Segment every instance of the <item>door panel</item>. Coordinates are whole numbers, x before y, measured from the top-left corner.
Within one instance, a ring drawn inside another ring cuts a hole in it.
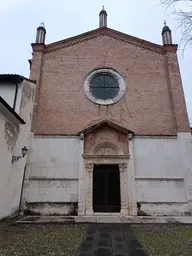
[[[120,178],[118,165],[97,165],[99,166],[94,166],[93,175],[93,208],[94,212],[120,212]]]
[[[99,172],[98,170],[96,175],[94,175],[94,184],[95,184],[97,188],[95,190],[93,194],[94,194],[94,204],[99,205],[105,205],[106,201],[105,203],[105,177],[104,172],[100,171]]]

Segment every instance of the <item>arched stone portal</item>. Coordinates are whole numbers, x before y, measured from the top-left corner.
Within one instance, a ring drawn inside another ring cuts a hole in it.
[[[91,150],[89,155],[84,155],[85,167],[85,174],[84,178],[85,178],[84,182],[85,186],[85,201],[84,206],[86,215],[94,215],[93,206],[93,175],[94,165],[118,165],[119,169],[120,177],[120,213],[123,215],[134,215],[134,210],[130,208],[130,200],[133,203],[134,200],[129,197],[134,193],[129,193],[130,189],[131,189],[128,185],[128,181],[131,171],[129,174],[128,166],[131,167],[130,163],[130,159],[129,155],[125,155],[121,149],[117,146],[109,142],[104,142],[94,146]],[[136,206],[136,201],[135,204]]]
[[[94,215],[95,206],[93,210],[93,180],[94,166],[102,166],[102,171],[105,172],[105,165],[109,171],[109,166],[114,166],[114,165],[118,168],[118,172],[120,183],[120,201],[119,214],[124,215],[136,215],[135,181],[134,172],[133,150],[132,139],[134,133],[116,124],[109,122],[104,121],[92,127],[86,129],[80,133],[81,141],[81,148],[82,156],[80,156],[79,189],[78,215]]]

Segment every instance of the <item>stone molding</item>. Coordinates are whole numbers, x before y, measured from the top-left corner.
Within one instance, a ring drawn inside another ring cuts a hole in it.
[[[127,160],[126,159],[128,160],[130,157],[130,155],[126,155],[128,154],[124,155],[82,155],[83,158],[89,160],[87,159],[92,159],[94,164],[96,158],[97,159],[115,159],[120,161],[117,161],[117,164],[119,164],[121,159],[123,160],[123,159]]]
[[[85,196],[86,200],[86,214],[88,215],[92,215],[93,213],[92,195],[93,193],[93,172],[94,164],[85,163],[87,164],[85,164],[86,170],[86,198]]]
[[[132,140],[134,136],[133,134],[129,133],[128,136],[129,140]]]
[[[120,178],[120,186],[121,192],[120,190],[121,196],[121,214],[126,215],[128,215],[127,198],[127,174],[128,160],[123,162],[119,161],[121,160],[117,158],[117,159],[116,163],[119,164]],[[94,159],[92,159],[93,162],[87,162],[85,163],[86,181],[86,214],[88,215],[92,215],[93,213],[93,204],[92,200],[93,186],[93,180]],[[112,160],[108,159],[108,155],[107,157],[105,156],[107,162],[106,164],[114,164]],[[102,162],[103,165],[105,162],[103,163],[103,159]]]
[[[107,36],[118,41],[120,41],[138,47],[161,54],[168,51],[176,51],[177,45],[171,45],[168,47],[164,47],[161,45],[156,44],[148,41],[137,38],[113,29],[107,28],[99,28],[94,30],[69,38],[56,42],[46,45],[45,44],[45,48],[44,53],[48,53],[72,46],[101,36]],[[33,50],[37,50],[35,46],[38,44],[32,44]]]
[[[94,165],[95,164],[90,163],[86,163],[85,166],[87,171],[89,172],[93,171]]]
[[[116,152],[116,154],[110,154],[110,151],[109,154],[104,154],[102,155],[105,156],[107,155],[108,158],[108,156],[119,155],[124,155],[124,153],[122,149],[116,145],[110,142],[106,141],[104,142],[102,142],[98,144],[94,145],[90,151],[89,155],[93,155],[91,156],[97,155],[97,151],[101,149],[110,148],[114,150],[115,152],[112,153],[115,153]]]
[[[136,178],[135,176],[135,180],[152,180],[157,181],[155,180],[160,181],[183,181],[184,179],[184,177],[141,177],[137,176]]]
[[[127,170],[127,163],[121,163],[120,162],[119,167],[120,172],[126,172]]]

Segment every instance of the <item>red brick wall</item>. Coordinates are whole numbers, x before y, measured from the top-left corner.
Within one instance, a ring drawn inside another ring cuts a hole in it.
[[[176,123],[176,127],[179,132],[183,132],[187,131],[190,132],[189,123],[184,95],[181,79],[178,62],[177,55],[173,53],[167,53],[166,58],[167,65],[169,73],[170,80],[171,94],[174,108],[174,112]]]
[[[122,133],[122,132],[110,127],[105,126],[100,128],[99,128],[85,135],[84,153],[86,154],[90,154],[91,149],[96,145],[103,142],[110,142],[117,146],[122,150],[124,154],[128,154],[128,139],[127,134]]]
[[[36,115],[35,124],[35,132],[38,134],[63,135],[74,135],[85,127],[89,123],[108,118],[115,120],[115,122],[133,131],[137,134],[148,135],[170,135],[174,134],[178,131],[188,131],[188,123],[179,72],[175,57],[171,58],[168,65],[172,68],[167,71],[173,72],[169,78],[169,80],[166,72],[166,66],[165,55],[158,53],[102,35],[87,41],[44,54],[43,58],[38,87],[39,99]],[[127,92],[124,98],[116,104],[109,106],[98,106],[88,100],[84,95],[83,86],[86,76],[91,70],[104,67],[110,67],[116,70],[123,75],[127,86]],[[38,74],[37,68],[41,60],[38,54],[32,63],[31,76],[34,80],[37,73]],[[174,97],[172,97],[172,90],[174,90]],[[174,114],[179,111],[178,116]]]

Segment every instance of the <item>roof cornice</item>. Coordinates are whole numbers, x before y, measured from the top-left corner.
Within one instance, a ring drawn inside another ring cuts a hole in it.
[[[9,118],[13,120],[14,123],[18,125],[19,124],[25,124],[25,122],[14,110],[0,95],[0,112],[2,113]]]
[[[45,44],[33,43],[31,45],[34,53],[35,52],[44,52],[45,46]]]
[[[87,41],[97,37],[105,35],[119,41],[130,44],[137,46],[135,47],[140,47],[147,50],[162,54],[164,53],[164,46],[157,44],[141,39],[132,36],[106,27],[101,27],[103,28],[98,28],[94,30],[72,37],[53,43],[45,45],[43,44],[32,44],[33,50],[33,51],[38,52],[36,51],[47,53],[52,52],[81,43],[85,41]],[[170,47],[175,49],[175,45],[172,45],[168,47]]]
[[[0,82],[10,82],[19,83],[23,81],[24,80],[28,81],[32,83],[36,83],[36,81],[30,79],[20,75],[16,74],[0,74]]]
[[[127,134],[129,133],[134,135],[136,134],[132,131],[123,126],[109,120],[105,119],[104,119],[100,121],[88,126],[82,130],[77,133],[77,135],[86,134],[95,130],[104,126],[107,126],[115,129]]]
[[[178,45],[176,44],[170,44],[172,45],[166,44],[168,45],[164,45],[163,48],[165,53],[170,52],[176,53],[178,48]]]

